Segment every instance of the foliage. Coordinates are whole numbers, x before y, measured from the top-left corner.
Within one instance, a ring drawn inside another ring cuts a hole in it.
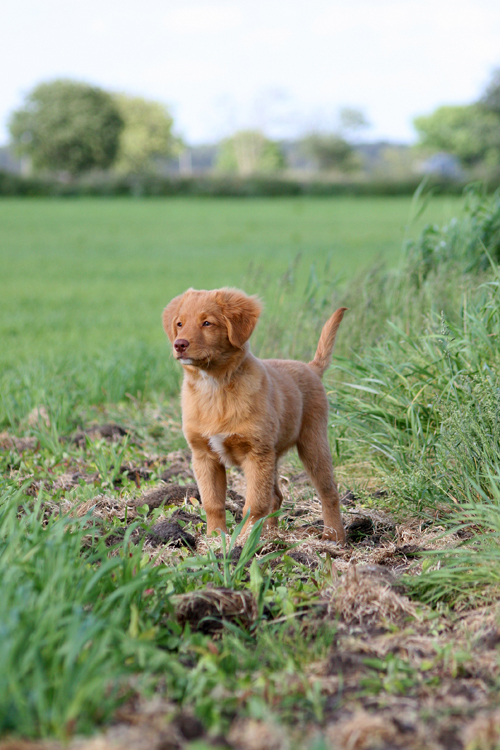
[[[35,502],[21,490],[3,489],[0,499],[0,591],[3,606],[0,612],[0,731],[31,736],[58,736],[64,740],[77,733],[88,733],[111,718],[117,707],[136,692],[165,691],[170,700],[193,707],[206,726],[222,732],[236,711],[269,713],[268,698],[284,718],[320,716],[324,699],[310,687],[304,672],[311,658],[323,657],[335,635],[334,626],[310,636],[287,622],[299,607],[315,601],[318,582],[304,586],[296,572],[292,578],[290,562],[281,562],[271,578],[265,564],[284,552],[269,554],[256,561],[261,527],[255,527],[234,570],[225,558],[220,562],[212,552],[208,557],[187,557],[167,565],[154,563],[132,536],[141,525],[93,516],[92,510],[78,518],[79,501],[93,497],[83,485],[69,493],[74,505],[68,515],[50,511],[50,500],[42,491]],[[240,630],[236,625],[228,626],[216,646],[210,635],[181,629],[174,616],[175,594],[188,593],[220,581],[235,588],[251,588],[259,602],[259,617],[252,635]],[[43,442],[32,465],[39,476],[47,459],[54,458],[53,446]],[[86,461],[109,446],[90,442],[84,455]],[[0,462],[16,460],[15,453],[0,458]],[[276,622],[263,620],[264,607],[271,616]],[[251,560],[250,583],[245,570]],[[121,542],[113,543],[120,531]],[[260,680],[252,680],[258,670]],[[69,506],[61,496],[59,502]]]
[[[465,106],[442,106],[430,115],[418,117],[413,121],[420,138],[420,146],[456,155],[465,166],[473,166],[483,162],[491,166],[500,164],[500,115],[493,110],[489,110],[479,104],[474,104]]]
[[[454,513],[452,530],[457,531],[466,539],[463,543],[438,554],[429,553],[424,561],[424,570],[422,576],[406,578],[406,582],[412,595],[424,602],[434,606],[444,603],[462,610],[469,605],[475,606],[496,603],[500,586],[500,498],[498,494],[497,476],[490,475],[490,489],[494,494],[472,492],[469,484],[470,498]],[[498,468],[498,455],[495,463]]]
[[[360,167],[359,162],[353,148],[342,136],[335,134],[312,133],[303,139],[302,146],[303,152],[312,159],[320,171],[329,171],[336,170],[345,173],[353,171]]]
[[[242,177],[229,173],[209,176],[175,177],[165,176],[149,171],[138,174],[88,173],[68,182],[47,175],[27,177],[0,171],[0,196],[101,197],[119,196],[142,197],[171,197],[176,196],[238,198],[310,196],[318,197],[367,196],[412,196],[420,183],[420,178],[408,178],[403,166],[401,179],[395,179],[389,175],[382,174],[376,179],[368,181],[355,181],[351,178],[347,181],[303,180],[277,176],[271,173]],[[431,184],[435,191],[442,194],[461,195],[464,185],[447,179],[433,178]]]
[[[284,157],[277,143],[269,140],[261,131],[243,130],[222,141],[217,160],[217,168],[223,172],[237,172],[241,177],[259,173],[275,173],[284,167]]]
[[[119,137],[119,146],[114,166],[118,172],[127,173],[137,173],[151,168],[154,157],[169,157],[175,152],[177,144],[172,134],[173,120],[166,107],[156,101],[149,101],[139,97],[132,97],[121,94],[115,97],[116,104],[124,125]]]
[[[418,287],[427,277],[431,271],[450,266],[458,267],[464,274],[476,270],[487,270],[491,261],[500,262],[500,190],[488,197],[480,185],[471,185],[465,191],[466,200],[463,214],[459,221],[455,218],[441,227],[429,224],[424,229],[416,241],[407,244],[408,268],[412,270],[414,280]]]
[[[463,218],[452,221],[442,229],[426,227],[418,239],[408,244],[405,262],[400,272],[377,279],[378,296],[370,301],[379,313],[385,300],[387,314],[380,317],[380,324],[386,328],[389,315],[391,319],[384,337],[371,337],[372,343],[340,365],[340,369],[350,376],[350,382],[340,389],[337,408],[348,415],[349,429],[356,432],[358,441],[364,442],[377,452],[383,465],[389,460],[388,480],[398,464],[403,474],[410,465],[419,466],[427,448],[432,451],[440,435],[445,403],[466,403],[469,397],[464,378],[481,373],[486,366],[493,368],[497,358],[495,343],[498,325],[496,279],[482,285],[477,272],[489,267],[488,253],[495,258],[498,252],[498,219],[500,208],[500,194],[488,200],[475,191],[470,193]]]
[[[480,102],[485,109],[500,114],[500,68],[493,71],[490,82],[480,100]]]
[[[343,107],[339,113],[340,132],[346,137],[352,137],[360,131],[368,128],[370,124],[362,110],[350,107]]]
[[[23,106],[12,114],[9,126],[12,138],[19,152],[30,156],[35,170],[61,171],[76,175],[96,168],[105,169],[112,165],[117,153],[119,137],[123,126],[123,121],[111,95],[96,87],[83,83],[62,79],[38,85],[29,93]]]

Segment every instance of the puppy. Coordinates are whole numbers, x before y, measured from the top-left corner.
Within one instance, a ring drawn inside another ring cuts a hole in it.
[[[243,467],[247,483],[247,494],[243,514],[249,513],[248,525],[279,509],[283,500],[279,485],[277,464],[280,457],[295,445],[307,472],[321,499],[324,524],[323,538],[343,543],[345,539],[327,434],[328,402],[321,378],[330,361],[336,334],[346,308],[339,308],[324,325],[314,359],[308,363],[284,360],[260,360],[251,353],[248,342],[261,312],[260,301],[236,289],[224,288],[211,291],[189,290],[172,300],[163,312],[163,327],[173,345],[173,353],[184,369],[182,392],[183,431],[192,450],[193,466],[207,520],[207,534],[227,531],[225,514],[226,482],[225,466],[232,464]],[[269,525],[277,526],[275,517],[267,520]]]

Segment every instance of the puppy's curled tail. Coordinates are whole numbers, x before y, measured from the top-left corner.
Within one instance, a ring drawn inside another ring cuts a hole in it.
[[[321,378],[330,363],[337,332],[345,312],[348,308],[343,307],[336,310],[336,311],[325,324],[322,330],[314,359],[308,364]]]

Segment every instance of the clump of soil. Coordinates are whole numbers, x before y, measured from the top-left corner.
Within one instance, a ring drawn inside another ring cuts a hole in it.
[[[176,617],[182,626],[189,624],[192,630],[198,630],[206,634],[222,631],[224,621],[233,622],[247,629],[251,628],[257,617],[257,604],[251,592],[247,590],[238,591],[222,588],[208,588],[201,590],[173,597]]]
[[[330,609],[332,614],[338,614],[347,623],[371,624],[393,622],[402,622],[406,616],[416,617],[416,609],[413,603],[398,592],[400,588],[396,577],[391,571],[376,565],[368,565],[362,566],[350,565],[345,574],[336,581],[331,591]]]
[[[162,481],[167,482],[174,478],[185,480],[190,479],[194,479],[194,474],[184,462],[174,462],[171,466],[162,473],[160,477]]]
[[[87,438],[93,441],[100,439],[106,439],[107,441],[114,442],[119,440],[130,432],[116,423],[106,423],[108,424],[96,425],[92,425],[86,429],[78,431],[72,438],[72,442],[81,447],[85,447]]]
[[[177,547],[185,546],[192,550],[196,549],[196,541],[195,537],[174,521],[163,520],[153,525],[149,531],[145,534],[145,539],[155,547],[167,544]]]
[[[136,507],[147,504],[150,510],[166,505],[183,505],[189,498],[193,498],[200,503],[200,494],[197,486],[193,484],[191,485],[184,485],[162,483],[156,488],[148,491],[135,501]]]
[[[19,438],[8,433],[5,431],[0,433],[0,450],[15,450],[20,453],[21,453],[27,450],[34,451],[38,444],[38,439],[34,437],[23,437]]]

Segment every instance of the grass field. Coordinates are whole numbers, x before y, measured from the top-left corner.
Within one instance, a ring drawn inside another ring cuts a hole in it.
[[[22,750],[109,750],[141,747],[178,750],[379,750],[384,747],[411,750],[494,750],[500,746],[500,491],[500,270],[500,194],[487,199],[474,189],[465,201],[434,200],[406,233],[406,250],[401,250],[407,219],[421,204],[399,199],[228,201],[6,201],[0,204],[3,263],[2,327],[10,334],[2,354],[0,472],[0,736],[27,737]],[[180,425],[177,383],[158,320],[166,300],[190,284],[205,286],[234,282],[265,297],[267,317],[254,346],[262,352],[307,357],[325,318],[341,300],[350,307],[339,332],[334,364],[325,377],[331,408],[330,435],[349,543],[343,548],[321,540],[320,505],[293,453],[284,462],[280,473],[285,500],[277,534],[269,536],[256,526],[246,540],[237,539],[246,484],[238,469],[228,472],[227,519],[231,537],[207,540],[199,495]]]
[[[405,232],[412,215],[410,198],[230,200],[226,199],[187,199],[161,200],[11,200],[0,201],[0,336],[3,342],[0,360],[5,364],[50,353],[66,353],[72,348],[93,353],[138,342],[153,346],[158,353],[165,342],[160,322],[161,311],[170,298],[190,287],[209,288],[226,285],[244,286],[249,292],[264,294],[271,306],[276,286],[268,281],[282,276],[297,255],[301,256],[300,272],[306,282],[312,263],[320,274],[330,257],[330,276],[350,277],[380,257],[392,265],[398,261]],[[458,199],[436,199],[410,232],[416,234],[426,221],[442,223],[453,215]]]

